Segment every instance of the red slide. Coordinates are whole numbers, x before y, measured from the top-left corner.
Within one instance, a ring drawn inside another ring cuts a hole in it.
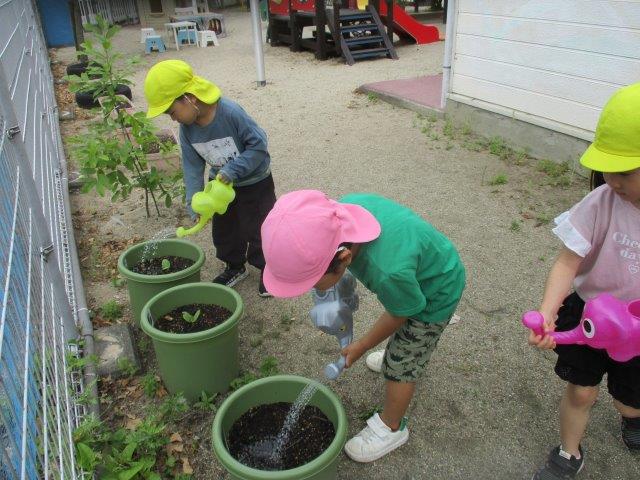
[[[394,2],[393,19],[393,26],[394,30],[399,36],[411,39],[418,44],[425,44],[440,41],[440,36],[439,30],[435,26],[422,24],[413,19],[413,17],[406,13],[404,9]],[[380,1],[380,15],[382,20],[386,23],[387,11],[386,1]]]

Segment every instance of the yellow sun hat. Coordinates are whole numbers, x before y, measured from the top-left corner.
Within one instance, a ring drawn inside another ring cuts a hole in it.
[[[636,83],[619,90],[612,96],[602,110],[595,133],[595,139],[582,156],[580,160],[581,164],[591,170],[608,173],[623,172],[640,168],[640,83]]]
[[[144,85],[144,92],[148,103],[147,118],[153,118],[167,111],[176,99],[186,93],[190,93],[206,104],[214,104],[221,96],[221,91],[215,84],[194,74],[190,65],[180,60],[165,60],[154,65],[147,74]]]

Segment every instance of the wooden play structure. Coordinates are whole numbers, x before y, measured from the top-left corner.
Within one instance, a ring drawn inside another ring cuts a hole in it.
[[[394,59],[398,58],[392,42],[394,32],[403,40],[420,44],[435,42],[440,40],[439,30],[434,26],[422,24],[416,21],[392,0],[268,0],[268,37],[271,45],[289,45],[292,51],[312,50],[317,58],[323,60],[332,55],[342,56],[348,65],[353,65],[357,60],[380,57],[384,57]],[[304,27],[314,27],[313,37],[303,37]]]

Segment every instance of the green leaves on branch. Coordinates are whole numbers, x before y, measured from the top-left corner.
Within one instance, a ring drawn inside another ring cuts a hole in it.
[[[97,25],[87,27],[93,38],[83,43],[83,49],[89,60],[87,71],[80,76],[68,76],[71,91],[94,92],[94,98],[100,98],[101,120],[89,125],[87,131],[72,138],[72,153],[79,166],[83,185],[82,192],[96,191],[101,197],[109,193],[112,201],[125,200],[135,188],[144,190],[146,214],[150,217],[150,207],[153,203],[156,214],[160,216],[159,203],[169,208],[175,199],[185,195],[180,168],[171,174],[164,173],[149,164],[148,155],[152,153],[167,154],[177,147],[174,139],[160,139],[156,134],[156,128],[143,112],[133,112],[126,98],[116,94],[118,85],[128,85],[132,83],[127,77],[133,73],[133,66],[138,63],[136,59],[123,59],[121,54],[115,51],[111,40],[120,27],[110,25],[98,16]]]

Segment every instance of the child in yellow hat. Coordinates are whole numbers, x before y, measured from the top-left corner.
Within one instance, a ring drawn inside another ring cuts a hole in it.
[[[214,278],[213,282],[231,287],[248,275],[245,265],[246,261],[261,271],[258,293],[264,297],[270,296],[265,287],[262,278],[265,262],[262,250],[260,226],[276,201],[266,134],[240,105],[221,95],[220,88],[207,80],[195,75],[188,64],[179,60],[168,60],[157,63],[150,69],[145,79],[144,92],[149,105],[147,117],[151,118],[165,113],[180,124],[180,138],[187,207],[193,219],[198,220],[190,206],[193,195],[204,188],[204,169],[209,165],[209,179],[217,178],[226,183],[233,183],[236,196],[224,215],[215,215],[212,222],[213,240],[217,257],[225,263],[225,270]]]
[[[580,159],[583,166],[603,174],[606,183],[591,192],[575,206],[555,219],[556,227],[552,230],[565,244],[549,274],[539,312],[545,317],[545,332],[571,330],[579,324],[585,302],[601,293],[608,293],[627,301],[640,297],[640,82],[617,91],[605,106],[601,114],[593,143]],[[607,388],[621,417],[622,439],[629,449],[640,450],[640,355],[626,362],[615,362],[604,351],[577,345],[556,345],[551,336],[531,333],[527,341],[541,349],[555,349],[558,356],[554,372],[568,384],[560,405],[560,430],[561,444],[550,452],[547,463],[532,477],[537,480],[572,479],[584,466],[584,453],[580,444],[587,425],[591,408],[598,396],[599,386],[604,374],[608,374]]]

